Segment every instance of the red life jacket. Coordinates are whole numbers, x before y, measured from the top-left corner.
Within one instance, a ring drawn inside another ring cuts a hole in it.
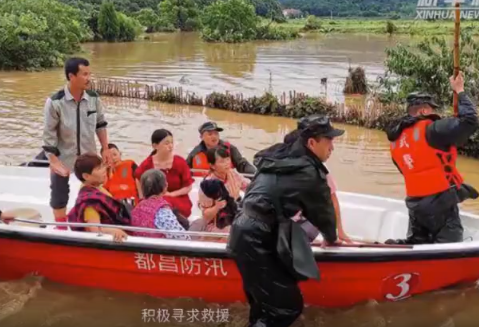
[[[208,175],[209,174],[210,166],[206,155],[206,151],[201,151],[193,157],[192,164],[192,169],[195,170],[204,170],[202,171],[192,171],[192,175],[195,177],[204,177]],[[232,145],[228,142],[224,142],[223,144],[227,149],[229,153]],[[231,160],[231,167],[234,168],[234,164]]]
[[[391,156],[401,171],[405,180],[406,194],[411,197],[423,197],[440,193],[452,187],[459,188],[463,182],[463,179],[456,167],[457,153],[457,148],[452,146],[449,151],[442,151],[434,148],[429,145],[426,139],[426,127],[434,121],[426,119],[420,121],[403,131],[398,139],[390,144]]]
[[[136,182],[133,176],[133,169],[134,161],[130,160],[124,160],[118,165],[114,168],[114,172],[107,177],[107,181],[103,186],[111,193],[113,197],[119,200],[128,199],[134,198],[135,202],[135,206],[139,201],[139,197]]]

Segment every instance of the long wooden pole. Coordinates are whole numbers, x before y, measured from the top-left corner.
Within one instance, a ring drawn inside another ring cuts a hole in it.
[[[454,77],[458,77],[460,66],[460,50],[459,46],[460,40],[460,3],[456,0],[455,5],[455,24],[454,47]],[[454,91],[453,97],[453,101],[454,115],[458,115],[458,94]]]

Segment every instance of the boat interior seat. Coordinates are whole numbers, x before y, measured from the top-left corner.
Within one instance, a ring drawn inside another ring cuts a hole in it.
[[[393,208],[388,208],[372,205],[350,202],[346,201],[341,202],[341,213],[343,225],[346,234],[356,239],[361,239],[371,241],[378,241],[382,242],[390,238],[404,238],[407,232],[408,222],[408,218],[406,214]]]
[[[404,239],[407,235],[408,230],[409,216],[402,212],[390,210],[385,210],[381,218],[381,225],[378,231],[376,239],[377,241],[382,242],[386,241],[388,239]]]

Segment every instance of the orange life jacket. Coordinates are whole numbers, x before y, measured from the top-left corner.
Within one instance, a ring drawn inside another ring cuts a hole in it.
[[[196,177],[204,177],[208,175],[210,169],[210,165],[207,158],[206,153],[205,151],[201,151],[194,156],[192,162],[192,169],[200,170],[204,170],[202,171],[194,171],[193,170],[192,175]],[[228,142],[224,142],[223,145],[225,145],[228,151],[230,151],[232,145]],[[234,168],[233,162],[231,162],[231,167]]]
[[[464,180],[456,168],[457,148],[453,146],[447,152],[435,149],[428,144],[426,138],[426,130],[428,125],[432,123],[432,120],[425,119],[418,122],[412,126],[405,129],[397,140],[390,143],[390,149],[392,157],[402,173],[405,180],[406,194],[411,197],[423,197],[439,193],[445,191],[451,187],[459,188]]]
[[[120,200],[125,199],[129,199],[133,198],[135,202],[135,206],[139,202],[139,198],[135,180],[133,176],[133,169],[134,161],[130,160],[124,160],[118,165],[114,169],[114,171],[107,176],[107,181],[104,185],[105,189],[106,189],[111,193],[113,197]]]

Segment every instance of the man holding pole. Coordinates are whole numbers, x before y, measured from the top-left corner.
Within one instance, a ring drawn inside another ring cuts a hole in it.
[[[463,178],[456,167],[457,147],[464,144],[479,127],[476,108],[464,91],[464,81],[463,76],[460,71],[456,78],[450,77],[451,88],[458,96],[458,113],[456,117],[441,118],[435,111],[439,107],[430,95],[418,93],[410,94],[407,99],[407,115],[401,119],[398,123],[387,131],[392,159],[395,164],[404,177],[406,190],[406,204],[409,210],[409,231],[406,240],[387,240],[389,244],[398,243],[415,244],[461,242],[463,238],[463,229],[459,214],[458,204],[466,199],[479,197],[477,191],[470,186],[463,183]]]

